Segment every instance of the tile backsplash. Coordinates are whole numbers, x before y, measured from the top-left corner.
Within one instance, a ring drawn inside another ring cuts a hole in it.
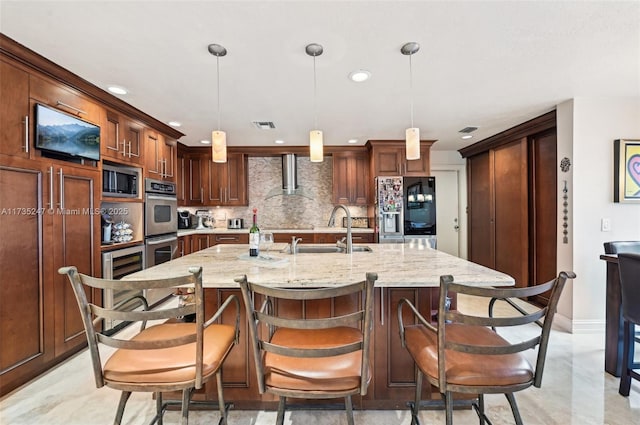
[[[278,157],[248,157],[248,185],[249,207],[179,207],[180,210],[188,210],[193,213],[197,210],[208,209],[215,220],[215,227],[226,227],[226,218],[244,218],[245,226],[250,227],[252,219],[252,208],[258,208],[258,223],[261,228],[302,228],[326,226],[333,208],[332,197],[332,160],[330,156],[325,158],[324,162],[316,163],[310,162],[308,157],[297,156],[297,170],[298,184],[310,197],[295,195],[281,195],[268,197],[269,193],[282,187],[282,158]],[[350,206],[349,209],[352,216],[367,216],[367,208]],[[344,214],[341,209],[336,216],[336,226],[341,226]]]

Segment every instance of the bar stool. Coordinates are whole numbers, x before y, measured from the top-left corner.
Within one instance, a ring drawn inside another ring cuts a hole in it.
[[[640,373],[635,370],[640,370],[640,362],[634,362],[634,347],[636,340],[634,332],[634,328],[636,324],[640,324],[640,254],[632,253],[618,253],[622,304],[621,309],[624,322],[623,327],[624,331],[623,362],[619,391],[622,396],[628,396],[630,392],[631,380],[633,378],[640,381]]]

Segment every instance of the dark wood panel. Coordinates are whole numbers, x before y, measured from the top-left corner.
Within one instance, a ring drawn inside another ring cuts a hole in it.
[[[30,116],[29,103],[29,77],[26,72],[4,61],[0,61],[0,99],[3,99],[0,103],[0,153],[20,156],[24,158],[29,158],[29,154],[25,148],[28,141],[25,133],[26,129],[25,117]],[[33,143],[31,143],[30,149],[33,149]]]
[[[532,216],[530,222],[531,245],[530,249],[532,257],[530,268],[530,285],[535,285],[547,282],[555,277],[557,272],[557,198],[556,194],[557,182],[557,138],[555,129],[532,137],[530,141],[530,179],[534,189],[529,191],[532,208]],[[536,299],[546,305],[548,303],[549,293],[544,293]]]
[[[0,393],[5,394],[39,372],[53,357],[53,339],[49,337],[53,332],[53,299],[51,291],[46,291],[43,285],[43,264],[42,251],[45,240],[43,220],[51,218],[42,209],[43,174],[40,170],[27,168],[28,162],[8,164],[4,157],[0,157],[0,234],[4,235],[0,248],[0,268],[2,276],[2,285],[0,285],[0,338],[2,345],[0,352]]]
[[[57,168],[56,178],[58,184],[56,188],[57,199],[62,201],[54,216],[54,251],[54,268],[44,279],[49,280],[55,295],[55,354],[59,356],[86,344],[84,329],[75,297],[66,277],[58,274],[57,269],[63,266],[76,266],[79,272],[93,276],[98,274],[95,259],[96,238],[95,232],[97,215],[92,213],[97,204],[99,173],[96,171],[77,169],[71,167]],[[88,299],[93,301],[93,293],[87,292]]]
[[[489,152],[479,154],[467,159],[468,182],[468,223],[469,233],[468,254],[471,261],[491,268],[495,268],[495,261],[493,241],[493,220],[491,204],[491,181]]]
[[[529,258],[528,233],[529,229],[528,214],[527,143],[526,138],[493,150],[494,217],[495,223],[495,269],[508,274],[515,278],[516,286],[523,287],[528,286],[528,271]]]
[[[225,205],[234,206],[244,206],[248,205],[247,181],[248,181],[248,159],[246,155],[242,154],[228,154],[226,167],[225,192],[224,201]]]

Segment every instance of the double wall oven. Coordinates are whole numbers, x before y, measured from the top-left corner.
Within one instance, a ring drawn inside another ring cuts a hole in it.
[[[145,258],[146,268],[172,260],[175,256],[177,251],[177,199],[175,183],[151,179],[145,179],[144,225],[145,229]],[[171,290],[150,290],[145,295],[150,305],[156,304],[172,294]]]

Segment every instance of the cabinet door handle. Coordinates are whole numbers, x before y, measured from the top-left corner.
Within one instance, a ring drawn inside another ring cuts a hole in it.
[[[128,157],[131,158],[132,156],[132,143],[130,140],[128,143],[128,148],[129,152],[128,153]]]
[[[203,187],[201,187],[200,192],[200,198],[203,203],[204,203],[204,194]]]
[[[26,153],[29,153],[29,117],[27,114],[24,119],[25,129],[25,142],[24,149]]]
[[[58,100],[56,103],[57,106],[62,106],[69,109],[76,111],[78,114],[82,114],[86,115],[88,113],[85,111],[67,104]]]
[[[122,154],[124,156],[126,156],[126,139],[123,139],[122,143],[123,147],[123,151],[121,153],[118,148],[118,152]]]
[[[235,237],[225,237],[221,236],[223,237],[217,237],[216,240],[219,241],[229,241],[227,240],[235,241],[239,239]]]
[[[60,190],[59,191],[59,195],[60,203],[59,201],[60,209],[63,210],[64,208],[64,179],[63,170],[61,167],[59,170],[59,176],[60,180],[59,185]]]
[[[380,309],[381,321],[381,325],[384,326],[385,309],[384,302],[384,289],[382,286],[380,289],[381,296],[380,297],[380,304],[381,302]]]
[[[224,189],[220,188],[219,189],[219,196],[220,202],[223,202],[223,195],[222,190]]]
[[[53,183],[54,178],[53,171],[53,166],[51,166],[48,171],[49,177],[49,210],[53,210],[54,206],[53,195],[53,190],[54,181]]]

